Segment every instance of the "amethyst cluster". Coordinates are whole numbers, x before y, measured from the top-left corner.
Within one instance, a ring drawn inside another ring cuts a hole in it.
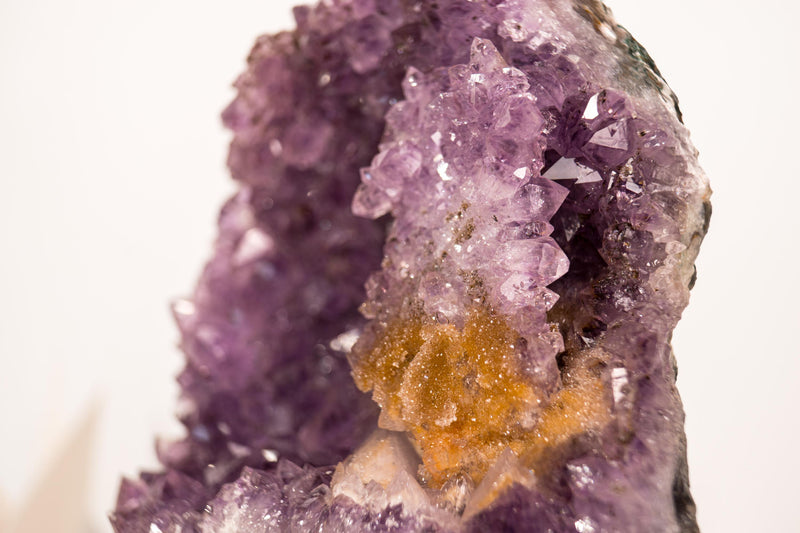
[[[710,218],[709,190],[673,95],[646,52],[596,0],[326,0],[317,6],[295,8],[296,30],[258,38],[223,120],[234,133],[228,164],[240,188],[222,209],[215,250],[192,297],[173,305],[187,362],[179,378],[185,439],[157,446],[163,470],[122,482],[112,524],[117,532],[408,531],[697,531],[688,481],[683,418],[670,339],[695,279],[694,262]]]

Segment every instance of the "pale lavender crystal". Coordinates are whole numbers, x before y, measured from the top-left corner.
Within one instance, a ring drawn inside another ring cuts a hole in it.
[[[337,0],[295,9],[297,30],[259,38],[236,85],[240,93],[222,117],[234,134],[228,164],[241,189],[221,210],[216,248],[192,298],[174,305],[187,363],[181,375],[184,440],[158,446],[163,471],[123,482],[111,521],[116,531],[697,531],[685,460],[682,407],[675,387],[675,363],[669,342],[694,280],[693,264],[710,217],[709,191],[673,95],[644,49],[595,0]],[[477,485],[456,477],[439,489],[420,483],[418,454],[403,433],[377,430],[379,408],[353,385],[348,358],[359,365],[357,348],[380,335],[399,307],[419,301],[425,315],[459,328],[476,293],[469,280],[481,280],[480,299],[507,319],[523,340],[518,351],[532,384],[549,396],[562,389],[569,360],[602,353],[595,371],[611,404],[611,421],[553,448],[546,471],[533,472],[510,451],[501,456]]]
[[[391,211],[395,218],[384,251],[384,267],[367,282],[368,302],[362,310],[369,319],[379,315],[378,308],[388,311],[398,308],[408,297],[421,301],[427,314],[455,324],[463,323],[462,311],[473,297],[461,272],[470,272],[482,279],[497,310],[517,320],[512,324],[532,343],[545,339],[548,346],[537,358],[557,379],[556,354],[563,346],[559,335],[548,332],[543,316],[558,297],[545,287],[566,273],[570,262],[550,235],[554,228],[548,223],[570,191],[566,187],[537,175],[544,160],[543,120],[523,72],[507,65],[490,40],[476,39],[472,45],[470,63],[437,69],[425,74],[411,68],[403,84],[405,98],[387,113],[387,128],[381,147],[371,166],[362,170],[362,183],[354,197],[353,212],[375,219]],[[541,320],[530,319],[537,312]]]

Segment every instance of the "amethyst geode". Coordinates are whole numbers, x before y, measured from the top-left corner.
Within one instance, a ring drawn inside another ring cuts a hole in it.
[[[222,209],[218,242],[193,297],[174,306],[188,365],[179,377],[186,439],[157,447],[164,471],[123,481],[112,523],[118,532],[261,531],[697,531],[688,483],[683,418],[670,339],[694,280],[694,260],[710,219],[709,190],[673,95],[644,49],[614,21],[605,5],[591,0],[325,0],[319,6],[295,8],[297,30],[259,38],[236,85],[239,95],[222,116],[234,135],[228,164],[241,189]]]

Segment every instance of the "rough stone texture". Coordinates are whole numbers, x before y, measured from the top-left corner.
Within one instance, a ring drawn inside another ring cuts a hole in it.
[[[297,30],[259,38],[236,85],[240,93],[222,117],[234,134],[228,164],[241,189],[223,208],[215,251],[192,297],[173,306],[188,364],[179,377],[183,392],[180,415],[188,431],[183,441],[158,445],[164,470],[123,482],[111,521],[116,531],[696,531],[686,466],[682,408],[675,386],[675,364],[669,342],[694,280],[693,263],[710,217],[709,190],[673,95],[643,48],[615,22],[603,4],[589,0],[424,1],[328,0],[315,7],[296,8]],[[376,404],[356,388],[373,392]]]

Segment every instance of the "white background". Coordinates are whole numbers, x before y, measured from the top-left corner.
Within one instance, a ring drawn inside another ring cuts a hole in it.
[[[288,1],[273,0],[220,2],[80,0],[0,0],[0,391],[0,530],[11,515],[30,512],[32,495],[49,487],[74,504],[76,531],[109,531],[104,514],[112,508],[119,477],[156,464],[152,451],[154,434],[179,435],[181,430],[172,417],[178,390],[172,379],[182,364],[166,302],[189,293],[212,244],[217,209],[233,188],[223,167],[229,135],[221,129],[218,114],[234,94],[230,87],[256,35],[292,26]],[[699,280],[674,342],[680,366],[679,386],[686,406],[691,479],[701,527],[706,532],[800,531],[795,509],[800,466],[795,442],[800,435],[798,263],[800,192],[798,165],[798,9],[793,1],[771,0],[747,4],[733,0],[608,0],[617,17],[649,51],[680,98],[685,117],[715,192],[711,229],[698,260]],[[84,483],[60,486],[54,469],[61,464],[88,473]],[[82,422],[76,442],[88,462],[63,447]],[[61,531],[74,527],[64,518]]]

